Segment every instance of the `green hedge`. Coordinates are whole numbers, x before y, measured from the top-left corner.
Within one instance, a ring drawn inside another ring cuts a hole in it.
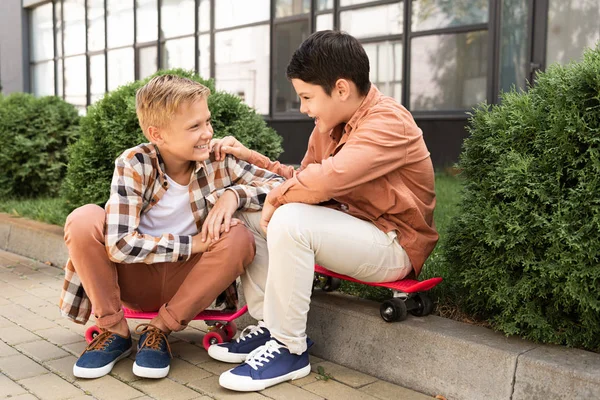
[[[57,194],[66,171],[67,157],[67,145],[75,141],[78,135],[79,114],[75,108],[57,97],[47,97],[37,98],[30,94],[16,93],[0,97],[0,172],[0,196],[29,197]]]
[[[464,200],[451,226],[445,254],[454,282],[458,282],[456,296],[461,298],[466,309],[490,321],[495,328],[509,335],[519,335],[535,341],[563,344],[595,350],[600,348],[600,48],[587,51],[582,61],[565,67],[555,65],[537,77],[536,85],[527,92],[505,94],[499,106],[483,105],[476,110],[470,122],[470,137],[466,140],[459,164],[465,178]]]
[[[87,203],[103,204],[109,196],[110,183],[114,167],[114,160],[126,149],[147,141],[139,126],[135,110],[135,92],[152,77],[144,80],[133,82],[108,93],[104,98],[88,108],[88,113],[81,121],[81,139],[69,148],[70,158],[67,175],[63,187],[64,194],[71,209]],[[262,117],[242,102],[240,98],[223,92],[216,92],[212,81],[206,81],[191,72],[178,69],[157,72],[154,76],[170,73],[184,76],[204,84],[210,88],[212,93],[208,102],[211,112],[215,137],[234,136],[248,147],[256,150],[272,158],[277,158],[282,151],[281,144],[282,138],[272,129],[267,127]]]

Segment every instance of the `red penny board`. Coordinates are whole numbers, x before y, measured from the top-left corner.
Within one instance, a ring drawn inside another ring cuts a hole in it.
[[[193,320],[218,321],[230,322],[236,319],[247,312],[248,307],[246,305],[235,312],[227,311],[206,310],[198,314]],[[123,307],[124,315],[125,318],[140,319],[151,319],[155,317],[159,312],[140,312],[131,310]]]
[[[387,288],[407,293],[415,293],[429,290],[439,284],[443,279],[439,277],[432,278],[422,281],[411,279],[404,279],[392,282],[380,283],[368,282],[364,282],[351,277],[330,271],[319,265],[315,265],[315,272],[320,274],[367,285]]]

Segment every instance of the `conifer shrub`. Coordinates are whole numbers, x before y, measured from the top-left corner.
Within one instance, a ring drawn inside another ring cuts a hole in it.
[[[139,125],[135,110],[135,95],[137,90],[153,77],[122,86],[107,94],[100,100],[88,108],[87,115],[81,119],[81,138],[69,148],[70,158],[67,174],[63,187],[63,192],[70,209],[89,203],[103,205],[109,197],[110,184],[114,168],[114,160],[126,149],[148,141],[144,136]],[[211,89],[208,105],[211,112],[214,137],[234,136],[247,146],[271,158],[277,158],[282,151],[281,144],[282,138],[272,129],[267,127],[262,117],[251,108],[243,103],[240,98],[223,92],[216,91],[212,80],[205,80],[192,72],[179,69],[159,71],[154,75],[173,74],[184,76],[207,86]]]
[[[444,255],[450,268],[450,277],[465,309],[491,321],[493,327],[509,335],[519,335],[538,342],[556,343],[596,350],[600,350],[600,47],[586,52],[582,61],[565,67],[555,65],[537,76],[536,84],[526,92],[511,92],[503,95],[500,106],[481,105],[473,114],[469,126],[470,136],[465,142],[458,166],[464,171],[464,197],[458,213],[450,227]]]
[[[38,98],[26,93],[14,93],[0,98],[0,197],[23,197],[52,196],[57,194],[66,171],[67,159],[67,146],[77,139],[79,118],[76,108],[57,97],[51,96]]]

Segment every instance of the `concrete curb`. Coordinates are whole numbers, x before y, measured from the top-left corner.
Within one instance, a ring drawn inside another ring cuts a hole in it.
[[[310,352],[317,356],[391,382],[431,395],[441,394],[450,399],[479,400],[483,399],[532,400],[600,398],[600,354],[556,346],[539,345],[517,338],[509,338],[487,329],[433,316],[422,318],[411,317],[402,323],[385,324],[379,316],[378,304],[342,294],[323,293],[315,290],[308,319],[308,334],[316,343]],[[0,213],[0,249],[61,266],[67,261],[67,254],[61,227],[30,221]],[[239,321],[240,328],[253,321],[247,316]]]

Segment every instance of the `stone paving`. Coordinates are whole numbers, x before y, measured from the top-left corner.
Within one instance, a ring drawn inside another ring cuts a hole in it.
[[[63,273],[61,269],[0,250],[0,399],[22,400],[29,399],[105,399],[114,400],[137,399],[168,399],[176,400],[199,399],[263,399],[300,400],[337,399],[424,400],[430,397],[318,358],[311,356],[312,372],[308,377],[295,381],[278,385],[256,393],[237,393],[221,388],[218,383],[218,375],[232,366],[209,358],[201,343],[207,325],[195,320],[187,330],[170,335],[170,342],[174,357],[168,378],[158,380],[141,379],[132,374],[134,355],[118,363],[110,375],[94,380],[77,379],[72,374],[72,367],[76,359],[86,346],[84,332],[93,322],[85,326],[75,324],[60,316],[57,304],[60,295]],[[138,322],[128,321],[132,330]]]

